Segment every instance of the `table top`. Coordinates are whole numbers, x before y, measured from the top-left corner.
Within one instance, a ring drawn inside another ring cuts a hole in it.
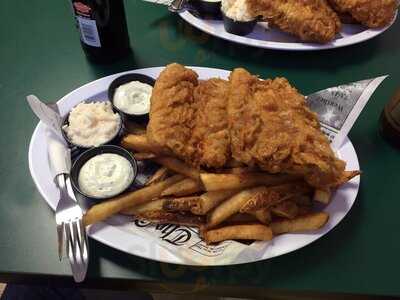
[[[163,7],[139,1],[126,1],[125,5],[134,56],[110,65],[94,65],[87,61],[79,43],[79,37],[74,25],[68,1],[43,1],[3,0],[0,4],[0,42],[0,98],[6,109],[0,109],[1,154],[0,159],[1,189],[0,194],[0,281],[71,280],[68,262],[58,263],[53,214],[34,186],[28,168],[28,147],[31,135],[38,121],[25,102],[26,95],[35,94],[48,101],[54,101],[76,88],[95,79],[114,73],[143,67],[160,66],[176,61],[183,64],[227,69],[242,66],[264,77],[285,76],[304,94],[345,83],[386,74],[391,75],[376,92],[360,116],[350,134],[350,138],[355,146],[363,173],[357,201],[347,217],[331,232],[313,244],[287,255],[261,262],[236,266],[195,268],[158,263],[122,253],[92,240],[88,282],[98,286],[107,282],[154,290],[158,289],[221,293],[220,286],[231,286],[222,293],[229,295],[251,295],[273,293],[298,292],[400,295],[398,280],[400,241],[398,234],[400,204],[396,190],[400,181],[400,152],[388,145],[378,134],[378,119],[384,105],[400,84],[400,21],[381,36],[361,44],[345,48],[318,52],[299,53],[271,51],[237,45],[209,36],[184,23],[178,16],[170,13]]]

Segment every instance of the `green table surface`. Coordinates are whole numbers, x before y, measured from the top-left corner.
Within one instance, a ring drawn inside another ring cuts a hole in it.
[[[314,243],[295,252],[265,261],[237,266],[197,268],[158,263],[123,253],[91,240],[91,261],[86,284],[101,287],[110,285],[176,292],[193,292],[242,296],[282,295],[286,293],[337,293],[400,296],[399,269],[400,240],[398,233],[400,204],[398,190],[400,183],[400,152],[387,144],[378,134],[378,119],[384,105],[400,84],[400,21],[379,37],[361,44],[339,49],[316,52],[285,52],[264,50],[233,44],[207,35],[188,25],[176,15],[171,14],[163,7],[135,0],[125,2],[132,47],[135,55],[115,64],[99,66],[89,63],[80,47],[78,33],[74,26],[69,1],[42,1],[2,0],[0,4],[0,97],[2,104],[0,111],[0,172],[1,176],[0,203],[0,280],[15,282],[72,282],[68,262],[58,263],[56,236],[53,214],[36,189],[28,170],[28,147],[32,133],[38,121],[26,104],[25,95],[34,94],[48,101],[54,101],[83,84],[110,74],[143,67],[160,66],[173,62],[191,65],[230,69],[241,66],[265,77],[285,76],[304,94],[340,84],[373,77],[384,74],[391,75],[372,97],[351,131],[350,138],[355,146],[363,173],[357,201],[348,215],[334,230]]]

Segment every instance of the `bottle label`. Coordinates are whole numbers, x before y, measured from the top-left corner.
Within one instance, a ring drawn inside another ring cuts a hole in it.
[[[96,47],[101,47],[100,39],[99,36],[95,20],[93,20],[86,18],[81,17],[77,17],[81,34],[81,37],[84,43],[91,46]]]
[[[92,9],[87,5],[81,2],[74,2],[73,5],[76,16],[77,22],[78,23],[82,41],[86,44],[90,46],[97,47],[101,47],[101,43],[96,23],[92,16]]]

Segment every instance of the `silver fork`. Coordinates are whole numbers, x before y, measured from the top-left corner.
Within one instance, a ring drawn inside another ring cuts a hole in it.
[[[70,194],[68,187],[68,176],[70,168],[70,155],[69,150],[65,145],[55,138],[48,137],[48,153],[55,176],[54,180],[60,192],[60,198],[56,208],[56,217],[58,241],[58,252],[60,260],[62,261],[64,244],[66,248],[66,253],[69,259],[74,279],[77,282],[82,282],[85,278],[89,260],[87,234],[84,226],[82,222],[83,212],[78,203],[74,200],[74,196]]]

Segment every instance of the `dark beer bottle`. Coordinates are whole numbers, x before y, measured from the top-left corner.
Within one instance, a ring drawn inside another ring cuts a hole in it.
[[[400,148],[400,90],[398,90],[389,102],[385,106],[380,118],[380,129],[381,135],[389,141],[393,145]]]
[[[130,53],[130,49],[128,32],[124,8],[123,0],[72,0],[72,6],[75,17],[77,28],[79,29],[82,47],[85,53],[90,60],[101,63],[111,62],[123,57]]]

